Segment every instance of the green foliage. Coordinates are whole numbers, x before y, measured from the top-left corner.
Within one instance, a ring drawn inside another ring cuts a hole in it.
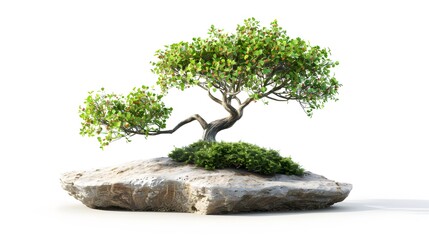
[[[230,97],[236,96],[241,92],[247,93],[248,97],[257,100],[269,99],[283,101],[295,100],[299,102],[308,115],[311,116],[312,110],[322,108],[324,103],[330,99],[336,100],[337,89],[341,86],[331,73],[331,69],[339,64],[329,59],[330,51],[318,46],[312,46],[300,38],[292,38],[287,35],[285,30],[278,26],[277,21],[273,21],[269,28],[261,26],[253,17],[244,21],[244,25],[238,25],[235,33],[228,33],[213,26],[209,29],[207,38],[194,38],[189,42],[182,42],[171,44],[156,52],[157,62],[153,62],[153,72],[159,75],[158,84],[165,92],[170,88],[184,89],[193,86],[200,86],[214,91],[219,90]]]
[[[80,132],[81,135],[96,136],[102,149],[112,141],[124,137],[129,141],[129,137],[135,134],[149,135],[166,127],[166,121],[171,114],[172,108],[166,107],[162,101],[163,95],[158,95],[149,91],[149,87],[143,86],[140,88],[135,88],[126,96],[110,93],[106,93],[103,87],[100,91],[94,92],[90,92],[84,103],[85,105],[79,108],[79,113],[82,120]]]
[[[165,106],[161,98],[172,88],[184,89],[195,86],[203,88],[211,99],[221,105],[230,115],[232,120],[237,121],[242,117],[244,108],[254,101],[297,101],[306,112],[308,116],[312,115],[313,110],[321,108],[329,100],[336,100],[337,90],[341,85],[331,73],[331,69],[339,64],[329,59],[330,49],[313,46],[300,38],[290,38],[275,20],[267,27],[261,27],[257,20],[251,18],[238,25],[234,33],[228,33],[213,26],[209,29],[207,38],[195,37],[191,41],[174,43],[156,51],[157,60],[152,63],[154,73],[158,75],[157,83],[162,90],[162,94],[153,93],[145,86],[135,89],[126,96],[106,92],[102,89],[96,92],[90,92],[79,112],[82,122],[81,135],[96,136],[102,148],[114,140],[124,137],[128,142],[130,137],[136,134],[148,136],[171,132],[196,119],[184,120],[171,130],[162,131],[166,126],[166,121],[173,110]],[[204,127],[209,125],[200,117],[200,122]],[[270,165],[264,165],[264,169],[271,169]],[[245,166],[252,166],[250,162]],[[259,167],[255,166],[250,168],[256,169]]]
[[[209,170],[227,168],[247,169],[247,171],[262,174],[271,175],[276,173],[280,174],[295,175],[303,176],[304,170],[298,164],[292,161],[290,157],[283,157],[276,151],[272,150],[268,150],[252,144],[241,142],[236,143],[220,142],[211,142],[199,141],[181,148],[175,148],[169,155],[169,157],[176,161],[190,164],[194,164]]]

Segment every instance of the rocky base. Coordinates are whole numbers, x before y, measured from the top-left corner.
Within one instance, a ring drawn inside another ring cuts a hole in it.
[[[118,208],[136,211],[160,211],[193,212],[203,214],[217,214],[258,211],[295,210],[301,210],[325,208],[342,201],[347,197],[352,188],[352,184],[340,183],[325,178],[307,171],[303,177],[278,175],[268,177],[233,169],[228,169],[209,171],[189,165],[175,162],[168,158],[159,158],[154,159],[134,161],[120,166],[89,171],[65,173],[61,178],[62,187],[71,195],[90,208],[97,208],[101,209]]]

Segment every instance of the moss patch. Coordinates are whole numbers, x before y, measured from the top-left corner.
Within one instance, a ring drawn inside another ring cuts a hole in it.
[[[211,142],[199,141],[181,148],[176,148],[167,156],[176,161],[191,164],[210,170],[228,168],[244,169],[250,172],[267,175],[279,174],[294,175],[302,176],[305,170],[298,164],[292,161],[291,157],[282,157],[277,151],[260,147],[256,145],[243,142]]]

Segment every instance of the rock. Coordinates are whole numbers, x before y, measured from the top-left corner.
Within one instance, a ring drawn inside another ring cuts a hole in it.
[[[264,176],[233,169],[228,169],[209,171],[191,165],[175,162],[168,158],[159,158],[155,159],[134,161],[120,166],[89,171],[65,173],[61,178],[62,187],[71,195],[90,208],[105,209],[117,208],[138,211],[160,211],[193,212],[203,214],[216,214],[257,211],[297,210],[316,209],[328,207],[335,203],[342,201],[347,197],[352,188],[352,184],[340,183],[330,180],[322,176],[306,172],[303,177],[282,175]]]

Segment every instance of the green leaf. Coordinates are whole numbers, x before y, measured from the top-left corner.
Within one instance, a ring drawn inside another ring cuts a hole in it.
[[[267,74],[271,73],[271,70],[269,69],[264,69],[262,70],[263,74]]]

